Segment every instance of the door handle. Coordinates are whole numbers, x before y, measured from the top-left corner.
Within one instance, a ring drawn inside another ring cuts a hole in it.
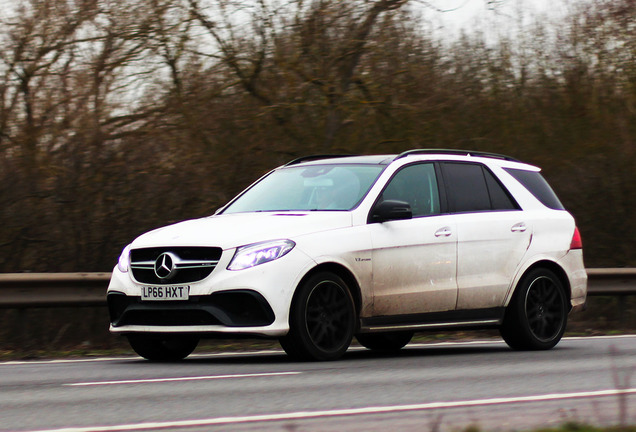
[[[436,231],[435,234],[436,237],[443,237],[441,236],[447,237],[451,235],[452,233],[450,227],[443,227]]]
[[[527,227],[525,223],[523,221],[512,226],[511,229],[512,232],[525,232],[527,229]]]

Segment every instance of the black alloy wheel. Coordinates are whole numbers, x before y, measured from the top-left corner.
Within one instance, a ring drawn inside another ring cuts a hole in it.
[[[553,347],[560,341],[566,328],[568,311],[567,296],[563,285],[557,276],[549,270],[541,268],[537,268],[528,273],[522,280],[508,307],[501,330],[502,337],[513,349],[532,350],[549,349]]]
[[[533,280],[527,292],[525,304],[525,309],[526,315],[530,329],[537,339],[543,342],[547,342],[553,340],[563,328],[566,315],[564,297],[561,287],[552,279],[546,276],[542,276]]]
[[[311,276],[300,285],[292,303],[290,315],[290,330],[288,334],[280,339],[280,343],[289,356],[298,360],[334,360],[342,356],[349,346],[353,336],[355,325],[355,309],[351,294],[345,282],[338,275],[328,272],[321,272]]]

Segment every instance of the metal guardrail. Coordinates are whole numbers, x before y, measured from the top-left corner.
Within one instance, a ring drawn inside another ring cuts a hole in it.
[[[0,308],[30,308],[41,307],[46,308],[76,306],[106,306],[106,291],[110,278],[111,273],[10,273],[8,274],[0,274]]]
[[[106,306],[106,291],[110,277],[110,273],[15,273],[13,274],[0,274],[0,308],[29,308],[40,307],[44,308],[78,306]],[[636,295],[636,268],[596,268],[587,270],[588,276],[588,296],[617,296]]]
[[[632,295],[636,295],[636,268],[594,268],[587,269],[588,281],[588,295],[593,296],[611,296]]]

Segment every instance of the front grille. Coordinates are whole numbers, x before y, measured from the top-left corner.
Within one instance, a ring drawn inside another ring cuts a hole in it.
[[[135,280],[141,283],[152,284],[181,284],[199,281],[210,275],[218,263],[222,253],[222,249],[217,247],[157,247],[151,248],[132,249],[131,254],[131,271]],[[164,254],[168,254],[170,263],[174,265],[173,271],[166,277],[160,278],[155,270],[158,259]]]

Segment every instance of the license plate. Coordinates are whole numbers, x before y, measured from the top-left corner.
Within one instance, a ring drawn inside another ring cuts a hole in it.
[[[145,286],[141,288],[141,299],[144,300],[188,300],[190,286]]]

